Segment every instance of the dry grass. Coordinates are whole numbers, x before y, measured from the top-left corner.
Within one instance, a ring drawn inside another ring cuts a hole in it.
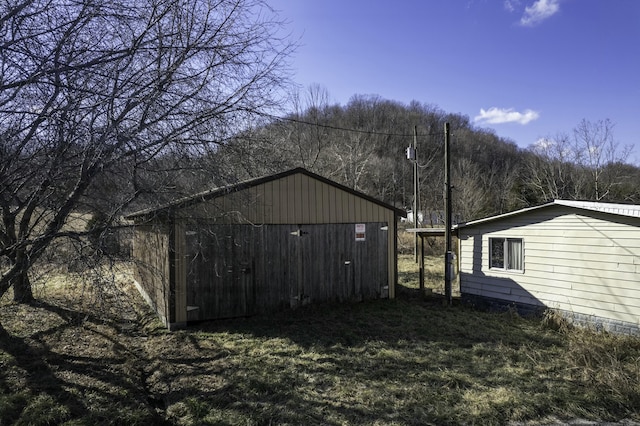
[[[538,423],[547,420],[580,418],[595,421],[640,420],[640,339],[593,333],[587,330],[553,329],[539,320],[522,318],[516,315],[481,312],[459,306],[445,307],[435,298],[412,297],[417,286],[412,270],[400,273],[404,289],[396,300],[383,300],[354,304],[309,306],[299,310],[261,317],[204,323],[176,333],[165,332],[137,295],[125,275],[118,276],[121,292],[113,290],[100,297],[78,283],[69,286],[68,276],[60,276],[38,292],[39,304],[27,307],[0,300],[0,424],[213,424],[236,425],[285,424],[377,424],[381,425]]]
[[[440,256],[425,256],[424,263],[424,275],[425,273],[424,283],[426,291],[425,294],[441,295],[445,294],[444,286],[445,276],[444,255]],[[399,292],[412,293],[418,293],[419,287],[419,264],[416,262],[415,255],[405,255],[398,255],[398,266],[399,272],[398,276]],[[456,279],[452,284],[452,295],[455,297],[460,295],[459,284]]]

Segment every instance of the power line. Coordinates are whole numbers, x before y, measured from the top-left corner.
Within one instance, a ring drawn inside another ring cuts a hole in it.
[[[316,123],[290,117],[280,117],[275,115],[263,113],[262,115],[277,121],[290,122],[334,130],[365,134],[382,136],[413,137],[413,134],[412,134],[381,132],[343,127],[326,124]],[[440,133],[428,133],[420,136],[440,136]]]

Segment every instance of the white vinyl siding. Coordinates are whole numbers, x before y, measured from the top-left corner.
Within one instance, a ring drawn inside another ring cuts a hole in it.
[[[591,315],[640,325],[640,218],[583,211],[564,206],[552,206],[459,229],[460,269],[460,285],[462,293],[500,299],[511,302],[550,307],[585,315]],[[515,236],[523,239],[523,258],[527,268],[520,274],[507,274],[508,271],[490,267],[490,238],[511,238]]]

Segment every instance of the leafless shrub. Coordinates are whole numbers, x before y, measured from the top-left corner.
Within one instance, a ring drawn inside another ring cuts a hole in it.
[[[568,332],[573,329],[573,325],[571,323],[562,313],[557,310],[553,309],[547,309],[543,314],[541,323],[542,327],[548,329],[559,332],[564,333]]]

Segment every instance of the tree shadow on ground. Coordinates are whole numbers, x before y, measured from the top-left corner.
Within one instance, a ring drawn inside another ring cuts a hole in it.
[[[225,348],[241,364],[222,373],[231,388],[221,406],[265,407],[262,420],[272,420],[273,409],[279,422],[314,422],[318,419],[327,424],[358,422],[436,423],[441,424],[469,421],[466,395],[488,386],[483,395],[490,399],[491,387],[512,388],[513,400],[509,402],[516,407],[530,406],[531,417],[539,410],[549,409],[550,399],[541,396],[538,400],[525,397],[532,385],[538,391],[549,389],[549,381],[520,386],[529,380],[530,372],[507,368],[507,364],[521,361],[525,357],[523,347],[530,346],[537,350],[562,345],[562,336],[545,333],[521,318],[505,316],[499,328],[494,315],[458,307],[443,307],[440,299],[426,299],[415,294],[416,289],[407,289],[408,294],[393,300],[372,301],[353,304],[308,306],[302,309],[262,317],[201,323],[189,330],[199,336],[201,345],[208,340],[215,348]],[[487,412],[496,418],[504,416],[497,402]],[[221,400],[217,399],[211,406],[220,409]],[[482,412],[478,410],[477,422],[482,419]]]
[[[502,424],[509,420],[529,420],[551,415],[593,418],[631,415],[633,408],[597,397],[579,377],[569,377],[559,359],[567,348],[565,334],[541,330],[539,323],[521,318],[514,313],[492,314],[460,306],[444,306],[438,298],[427,298],[408,288],[408,294],[399,293],[397,299],[337,304],[310,305],[297,310],[254,317],[200,323],[173,334],[140,324],[150,319],[140,315],[134,324],[123,322],[122,313],[104,317],[50,303],[29,307],[14,305],[2,306],[0,321],[10,316],[24,320],[0,328],[0,390],[14,398],[0,396],[1,422],[48,423],[33,421],[26,413],[38,413],[52,424],[71,420],[94,424],[450,424],[469,423]]]
[[[119,336],[118,323],[93,315],[37,300],[33,305],[12,305],[2,307],[5,315],[21,315],[27,322],[38,323],[39,327],[28,324],[10,331],[0,323],[0,350],[5,368],[0,376],[0,388],[7,394],[23,396],[4,402],[0,418],[2,422],[30,424],[56,424],[73,419],[79,419],[92,424],[135,423],[144,420],[160,423],[162,419],[149,407],[140,366],[144,365],[144,360],[124,345]]]

